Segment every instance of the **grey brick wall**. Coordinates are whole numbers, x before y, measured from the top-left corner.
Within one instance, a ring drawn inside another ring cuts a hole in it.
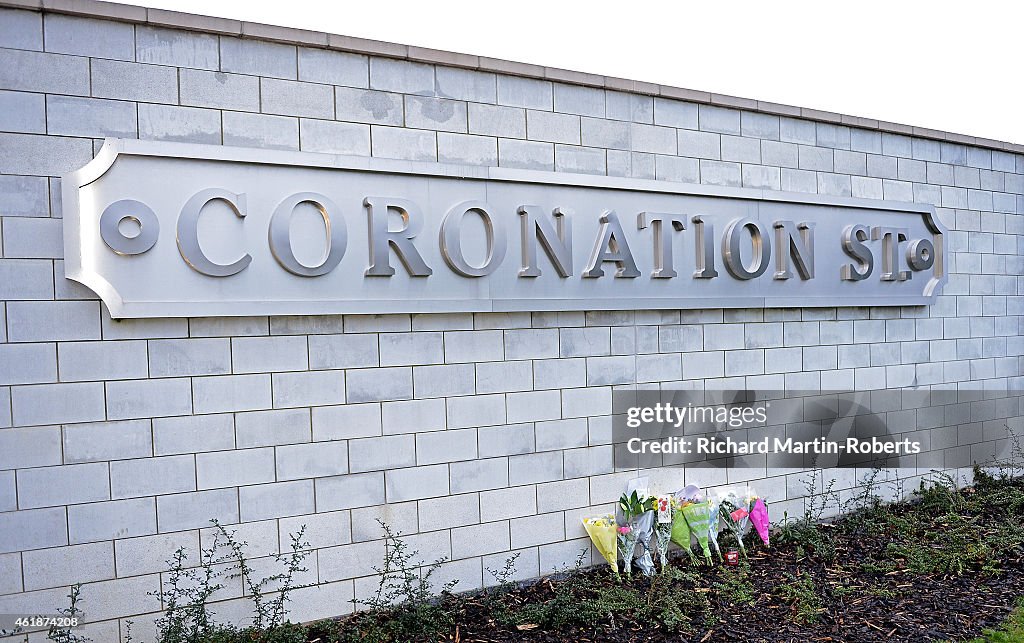
[[[704,383],[756,388],[843,388],[911,385],[1020,386],[1022,368],[1024,156],[1006,151],[805,119],[474,70],[91,18],[0,8],[0,613],[54,611],[64,604],[68,584],[81,581],[94,640],[117,640],[130,617],[136,640],[150,637],[164,562],[179,545],[192,554],[211,541],[210,518],[235,526],[262,564],[303,524],[314,550],[305,581],[321,583],[296,594],[291,618],[304,620],[344,613],[375,585],[372,568],[384,553],[376,518],[410,535],[410,544],[428,558],[449,557],[437,581],[458,577],[462,590],[480,587],[514,550],[524,578],[569,562],[588,544],[578,518],[609,509],[631,474],[611,474],[610,417],[612,387]],[[59,176],[91,159],[105,135],[588,173],[932,203],[948,228],[951,275],[944,294],[933,307],[290,317],[113,321],[93,293],[63,278]],[[757,470],[661,472],[665,485],[751,483],[772,501],[775,515],[801,512],[802,476],[798,472]],[[219,617],[243,619],[248,605],[234,586],[220,593]],[[836,470],[837,488],[849,494],[858,472]]]

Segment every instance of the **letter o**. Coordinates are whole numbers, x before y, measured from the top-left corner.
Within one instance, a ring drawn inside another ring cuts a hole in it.
[[[766,229],[760,222],[749,218],[733,220],[725,229],[722,242],[722,249],[725,266],[732,275],[738,279],[747,280],[758,277],[764,273],[768,267],[771,253],[770,238]],[[752,264],[744,267],[740,252],[740,237],[743,229],[749,229],[754,253]]]
[[[930,240],[926,239],[918,239],[909,244],[906,251],[906,257],[908,265],[915,271],[920,271],[929,269],[934,265],[935,257],[935,251],[934,246]]]
[[[440,234],[440,248],[443,259],[454,272],[467,277],[481,277],[492,273],[500,264],[504,258],[507,248],[507,244],[503,228],[495,226],[492,216],[488,213],[486,204],[478,201],[465,201],[452,207],[445,216],[442,222]],[[466,214],[475,212],[484,222],[487,247],[487,257],[481,266],[472,266],[466,260],[462,251],[461,224]]]
[[[293,274],[304,277],[320,276],[331,272],[343,258],[347,244],[347,230],[344,219],[340,216],[332,221],[331,212],[338,213],[338,208],[329,198],[316,193],[304,192],[292,195],[284,199],[276,208],[271,218],[268,233],[269,244],[273,255],[280,265]],[[324,222],[328,244],[328,248],[325,258],[317,265],[308,267],[297,260],[291,243],[290,226],[295,208],[302,203],[310,203],[316,207]]]
[[[102,213],[99,220],[100,234],[103,241],[117,254],[127,256],[144,254],[154,246],[159,236],[160,225],[156,214],[145,204],[135,200],[125,199],[110,204]],[[118,226],[125,220],[132,220],[141,227],[139,233],[132,237],[125,235]]]

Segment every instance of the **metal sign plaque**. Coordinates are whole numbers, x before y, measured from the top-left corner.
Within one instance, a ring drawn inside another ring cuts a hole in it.
[[[944,229],[929,205],[557,173],[420,163],[308,153],[110,139],[92,162],[63,179],[66,276],[96,291],[115,318],[311,314],[924,305],[932,302],[946,282]]]

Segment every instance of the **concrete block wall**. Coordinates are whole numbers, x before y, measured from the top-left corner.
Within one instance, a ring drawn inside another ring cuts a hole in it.
[[[1022,369],[1024,155],[1010,148],[887,131],[760,109],[755,101],[730,107],[517,75],[225,35],[222,21],[194,18],[195,31],[147,24],[145,9],[112,6],[117,19],[0,8],[0,613],[57,611],[72,583],[80,582],[94,640],[116,640],[133,619],[135,640],[149,640],[167,560],[180,545],[193,556],[212,540],[211,517],[237,529],[262,569],[302,525],[313,549],[303,581],[320,584],[295,593],[293,620],[341,615],[375,586],[373,567],[384,555],[378,518],[400,531],[425,558],[449,557],[436,579],[459,578],[461,590],[481,587],[514,551],[520,577],[534,576],[573,561],[587,542],[579,517],[610,509],[631,473],[612,473],[609,445],[612,388],[726,383],[737,388],[1018,387]],[[932,307],[162,319],[113,321],[93,293],[63,277],[59,175],[86,164],[107,136],[337,153],[583,173],[932,203],[949,230],[951,280]],[[804,474],[792,471],[704,469],[653,473],[661,486],[751,484],[772,501],[775,514],[801,512]],[[219,593],[218,617],[242,620],[249,609],[239,584],[230,584]],[[832,472],[844,492],[857,486],[857,470]],[[375,42],[367,51],[389,54],[393,46]]]

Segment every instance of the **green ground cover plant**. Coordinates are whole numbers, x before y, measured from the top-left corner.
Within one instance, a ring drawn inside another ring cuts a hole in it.
[[[736,566],[694,566],[688,556],[674,556],[666,569],[652,577],[615,575],[606,565],[589,569],[590,552],[583,551],[575,564],[537,581],[515,582],[516,555],[489,573],[488,589],[458,595],[456,583],[434,581],[445,560],[426,561],[386,524],[380,524],[386,553],[378,571],[377,591],[358,600],[356,615],[304,624],[289,623],[286,611],[310,551],[301,532],[292,536],[288,552],[275,557],[278,571],[265,578],[256,574],[246,554],[246,544],[217,522],[209,546],[193,561],[180,549],[170,561],[159,597],[165,610],[157,622],[160,643],[406,643],[416,641],[709,641],[747,627],[753,641],[823,640],[1024,641],[1024,507],[1024,479],[1017,470],[976,470],[971,486],[942,474],[918,488],[909,500],[888,504],[880,501],[881,482],[873,476],[865,480],[859,495],[841,507],[847,513],[829,522],[823,517],[841,506],[830,485],[811,479],[804,516],[786,517],[773,528],[771,550],[750,533],[746,543],[750,556]],[[238,628],[218,620],[215,596],[228,579],[240,580],[252,605],[252,621]],[[70,610],[89,612],[87,587],[72,589]],[[73,643],[86,640],[77,630],[52,630],[49,640]],[[763,625],[753,628],[751,614]]]
[[[1015,611],[1009,617],[1004,624],[997,628],[985,630],[982,635],[972,640],[971,643],[1024,643],[1024,601],[1022,601]]]

